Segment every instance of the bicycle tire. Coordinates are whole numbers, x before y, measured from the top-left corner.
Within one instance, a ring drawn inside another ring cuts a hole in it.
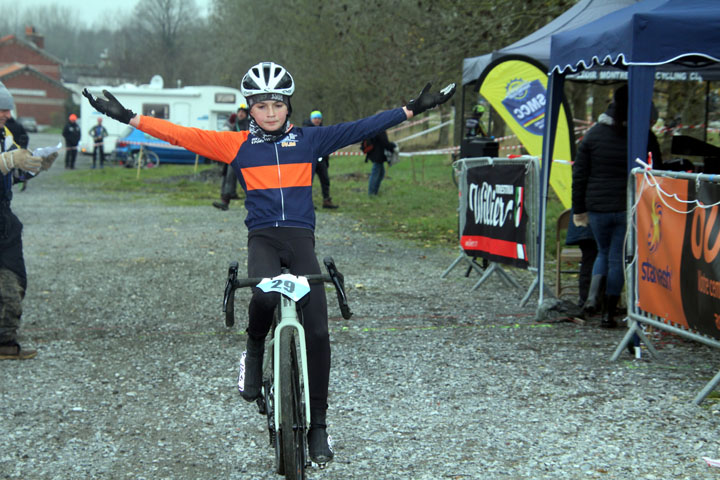
[[[160,159],[157,153],[145,149],[145,155],[143,159],[143,168],[149,168],[156,167],[160,166]]]
[[[292,329],[285,329],[281,334],[280,374],[281,396],[281,436],[284,461],[285,479],[290,480],[305,480],[305,475],[305,416],[302,392],[300,385],[300,374],[294,333]]]
[[[264,376],[266,386],[267,418],[271,446],[274,448],[276,473],[279,475],[285,475],[285,466],[283,453],[282,432],[276,431],[275,424],[275,407],[276,409],[275,394],[277,393],[274,389],[274,348],[279,347],[278,340],[275,334],[276,328],[280,321],[280,309],[276,308],[273,315],[272,337],[274,340],[268,343],[268,348],[266,348],[266,354],[269,360]]]

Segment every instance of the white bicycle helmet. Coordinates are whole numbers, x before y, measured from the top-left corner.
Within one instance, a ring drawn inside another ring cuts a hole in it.
[[[243,78],[241,85],[241,93],[246,98],[257,95],[266,94],[280,94],[288,97],[293,95],[295,87],[294,80],[288,71],[283,67],[273,62],[262,62],[250,68]]]

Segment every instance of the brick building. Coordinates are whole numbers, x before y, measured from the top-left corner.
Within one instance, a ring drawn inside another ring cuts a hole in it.
[[[26,41],[10,34],[0,39],[0,79],[13,95],[16,107],[15,116],[34,116],[39,125],[62,125],[65,121],[66,106],[73,92],[61,84],[61,72],[62,62],[43,50],[44,44],[43,37],[35,32],[34,27],[26,27]]]

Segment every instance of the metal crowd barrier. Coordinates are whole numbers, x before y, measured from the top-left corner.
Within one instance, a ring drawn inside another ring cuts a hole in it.
[[[628,186],[628,228],[625,248],[626,260],[626,295],[628,310],[627,318],[628,330],[616,348],[611,358],[616,361],[624,349],[629,346],[638,348],[639,342],[643,342],[651,356],[657,360],[658,353],[641,326],[649,325],[661,330],[669,332],[688,339],[694,340],[715,348],[720,348],[720,341],[710,335],[702,333],[692,329],[672,318],[663,318],[640,308],[639,278],[641,274],[638,259],[639,241],[648,241],[639,237],[637,228],[638,222],[648,222],[647,218],[638,218],[636,207],[639,203],[636,186],[638,175],[651,175],[655,177],[663,177],[687,180],[694,183],[698,192],[702,182],[720,184],[720,176],[714,175],[664,171],[635,168],[629,177]],[[698,406],[720,383],[720,371],[717,373],[694,398],[693,403]],[[681,291],[689,288],[686,284],[680,283]],[[677,233],[673,231],[673,235],[677,241]],[[719,237],[714,241],[720,241]]]
[[[498,165],[525,165],[526,172],[524,180],[525,192],[525,213],[528,221],[525,235],[529,270],[538,272],[538,246],[539,210],[539,190],[540,172],[538,158],[530,156],[519,156],[512,158],[494,158],[490,157],[464,158],[457,160],[453,164],[458,180],[459,195],[458,218],[458,240],[461,237],[466,225],[466,214],[468,210],[468,190],[467,171],[475,167]],[[440,278],[445,278],[458,264],[465,263],[469,266],[468,274],[472,269],[482,275],[470,291],[477,289],[495,273],[509,286],[518,289],[522,289],[515,279],[497,262],[489,262],[488,267],[484,269],[475,261],[476,257],[470,255],[460,246],[460,254],[444,272]],[[536,280],[522,299],[521,306],[526,303],[537,284],[537,274]]]

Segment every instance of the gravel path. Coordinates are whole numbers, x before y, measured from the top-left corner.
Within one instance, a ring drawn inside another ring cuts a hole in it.
[[[365,232],[340,211],[318,211],[317,254],[334,256],[347,281],[354,318],[345,322],[330,303],[333,358],[329,419],[337,459],[324,470],[310,469],[310,479],[720,479],[720,469],[709,468],[701,457],[719,458],[720,403],[710,400],[696,408],[690,401],[720,367],[720,354],[708,347],[671,336],[657,337],[662,361],[635,360],[626,354],[617,363],[608,360],[624,332],[599,330],[597,321],[581,326],[571,323],[538,324],[532,308],[517,305],[525,292],[508,289],[496,275],[477,291],[469,292],[478,277],[465,278],[459,266],[444,280],[439,276],[458,254],[452,249],[419,248]],[[14,209],[25,224],[24,243],[29,282],[21,340],[40,351],[34,361],[2,363],[0,422],[5,435],[0,444],[0,477],[4,479],[276,479],[263,418],[235,392],[237,360],[244,343],[244,320],[233,330],[224,327],[221,309],[222,290],[229,260],[246,260],[244,210],[236,203],[228,213],[208,207],[167,207],[149,198],[105,195],[68,188],[57,177],[63,173],[61,158],[52,170],[32,181],[27,191],[15,194]],[[527,289],[531,279],[525,271],[510,273]],[[248,296],[237,293],[237,312],[244,311]],[[80,157],[80,168],[87,168],[87,157]]]

